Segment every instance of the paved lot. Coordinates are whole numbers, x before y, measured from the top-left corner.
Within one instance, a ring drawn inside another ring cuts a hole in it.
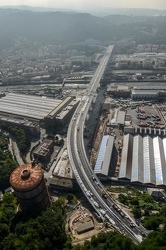
[[[127,110],[127,114],[130,114],[132,118],[132,126],[137,127],[138,127],[138,124],[137,113],[135,109],[128,108]]]

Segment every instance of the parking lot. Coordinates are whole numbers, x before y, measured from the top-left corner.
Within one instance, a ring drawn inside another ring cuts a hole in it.
[[[134,109],[130,108],[127,109],[127,114],[130,114],[132,118],[132,126],[135,127],[146,127],[160,129],[165,129],[165,120],[164,120],[160,111],[156,105],[146,105],[142,104],[144,105],[139,105],[135,108]]]

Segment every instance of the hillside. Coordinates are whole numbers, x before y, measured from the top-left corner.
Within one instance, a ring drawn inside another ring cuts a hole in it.
[[[141,43],[141,39],[149,43],[152,39],[156,42],[160,42],[160,40],[165,43],[165,25],[166,17],[136,17],[120,15],[116,15],[104,17],[98,17],[83,13],[48,12],[36,12],[19,10],[9,9],[0,9],[0,49],[13,45],[17,37],[25,37],[33,41],[39,41],[44,44],[51,43],[59,44],[83,42],[87,39],[91,38],[97,40],[103,41],[110,40],[118,40],[127,37],[133,37]],[[157,33],[153,34],[154,28]]]

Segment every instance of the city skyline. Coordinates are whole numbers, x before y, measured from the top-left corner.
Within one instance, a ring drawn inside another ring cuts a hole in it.
[[[124,0],[117,0],[116,2],[112,0],[95,1],[94,0],[90,1],[86,0],[82,1],[78,0],[56,0],[56,2],[53,0],[8,0],[7,2],[3,0],[0,0],[0,6],[9,6],[24,5],[36,7],[60,8],[65,9],[86,10],[103,10],[109,8],[109,9],[114,8],[139,8],[160,9],[166,9],[166,1],[164,0],[157,0],[159,1],[153,0],[147,0],[146,2],[143,0],[138,1],[140,2],[133,2],[133,0],[126,0],[124,3]]]

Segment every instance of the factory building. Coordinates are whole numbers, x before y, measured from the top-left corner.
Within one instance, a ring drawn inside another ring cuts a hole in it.
[[[128,86],[118,85],[109,85],[107,88],[107,93],[114,96],[115,97],[120,97],[129,98],[131,94],[131,92]]]
[[[114,79],[117,80],[128,80],[128,78],[127,74],[121,73],[115,73],[114,75]],[[122,68],[123,67],[126,67],[126,63],[124,62],[125,63],[121,63]],[[123,66],[122,67],[122,65],[123,65]]]
[[[58,115],[57,113],[56,120],[56,124],[63,127],[68,123],[69,123],[70,119],[78,104],[78,100],[77,102],[75,98],[74,100],[71,101],[67,107],[63,108],[61,112]]]
[[[123,128],[125,124],[125,117],[126,113],[123,111],[116,109],[115,110],[114,115],[112,119],[111,118],[110,123],[111,125],[116,127],[117,125],[119,128],[119,129]]]
[[[32,163],[30,163],[19,166],[11,173],[10,179],[10,183],[12,187],[14,190],[14,194],[16,195],[18,202],[20,205],[21,210],[26,213],[29,213],[35,210],[42,210],[49,206],[50,205],[50,201],[49,196],[44,177],[44,174],[42,169],[38,164]]]
[[[10,93],[3,97],[0,98],[0,121],[4,121],[8,123],[8,124],[20,126],[27,128],[29,127],[30,132],[39,133],[39,125],[46,128],[51,129],[55,128],[56,125],[64,126],[69,122],[78,104],[74,96],[66,97],[63,101],[49,98],[36,96],[32,95],[26,95],[20,94]],[[65,108],[66,113],[61,115]]]
[[[14,117],[18,118],[18,117],[22,118],[22,117],[26,118],[31,121],[38,121],[42,120],[46,116],[55,108],[53,107],[58,107],[61,102],[62,101],[58,100],[47,98],[40,97],[28,95],[9,93],[4,97],[0,99],[0,105],[1,107],[0,114],[12,115],[12,117]]]
[[[74,179],[73,172],[71,166],[69,162],[68,153],[66,149],[65,149],[60,158],[58,161],[53,163],[54,167],[53,169],[54,169],[52,173],[54,175],[50,178],[49,179],[49,183],[51,187],[55,187],[56,189],[71,190],[74,188]]]
[[[166,86],[137,86],[136,88],[135,86],[131,92],[131,95],[132,99],[137,100],[146,99],[144,100],[151,99],[157,99],[159,97],[165,97],[166,95]]]
[[[134,183],[138,183],[147,185],[166,186],[166,170],[165,166],[166,158],[166,138],[161,138],[158,136],[154,136],[152,137],[148,135],[136,135],[126,134],[124,138],[121,163],[120,168],[119,175],[119,179],[122,180],[130,181]]]
[[[132,89],[138,90],[142,90],[155,91],[166,91],[166,86],[152,86],[154,85],[150,86],[148,85],[146,86],[136,86]]]
[[[94,169],[95,174],[96,174],[102,179],[107,179],[109,172],[110,166],[112,155],[114,143],[114,138],[113,136],[105,135],[102,140],[100,148],[97,159]]]
[[[54,142],[53,140],[45,139],[44,139],[40,145],[35,149],[33,153],[34,159],[41,161],[42,163],[46,163],[50,161],[50,157],[53,151],[54,147]]]
[[[123,111],[119,111],[118,114],[117,119],[117,123],[120,129],[124,127],[125,123],[125,112]]]
[[[132,136],[130,134],[126,134],[128,135],[124,136],[123,144],[123,148],[122,153],[121,162],[119,174],[119,178],[126,180],[126,179],[129,180],[131,179],[131,170],[132,154]]]
[[[30,133],[30,134],[35,135],[39,134],[40,130],[40,127],[38,123],[29,121],[27,120],[22,120],[9,117],[11,116],[7,117],[0,116],[0,123],[4,123],[8,125],[18,126],[24,129]]]
[[[158,91],[150,90],[152,91],[148,90],[139,90],[133,89],[131,93],[131,98],[134,100],[140,100],[144,99],[146,100],[157,99],[158,95]]]
[[[54,128],[55,124],[61,126],[63,126],[67,124],[72,116],[78,104],[78,100],[77,102],[75,98],[76,97],[70,96],[66,98],[65,99],[64,101],[60,103],[60,105],[51,110],[51,112],[45,117],[43,121],[46,126],[46,128],[50,129]]]
[[[132,88],[134,89],[130,89],[128,86],[116,85],[113,84],[107,87],[107,94],[119,98],[117,97],[128,98],[130,97],[134,100],[141,100],[143,99],[147,100],[156,99],[159,97],[165,97],[166,95],[166,87],[164,86],[137,86]]]

